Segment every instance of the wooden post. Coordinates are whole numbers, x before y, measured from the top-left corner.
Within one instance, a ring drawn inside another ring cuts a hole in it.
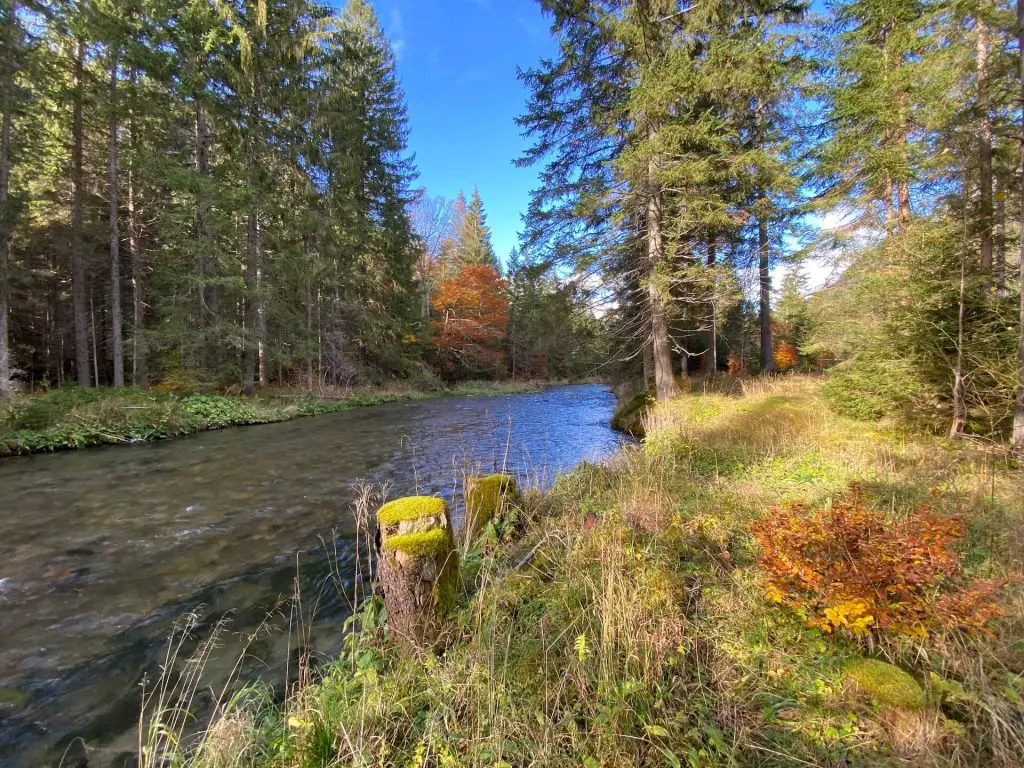
[[[378,576],[384,593],[389,625],[394,637],[413,646],[433,645],[454,603],[458,564],[448,510],[444,500],[436,497],[415,496],[403,498],[387,503],[378,510],[377,517],[379,536]]]
[[[466,497],[466,538],[468,543],[475,539],[491,520],[499,522],[503,519],[509,503],[515,500],[517,492],[515,477],[505,474],[493,474],[481,477],[477,476],[467,478]]]

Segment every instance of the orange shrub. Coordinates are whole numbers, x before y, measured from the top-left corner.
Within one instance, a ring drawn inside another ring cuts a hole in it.
[[[759,566],[764,571],[767,597],[796,610],[811,625],[830,633],[839,629],[860,635],[885,630],[922,637],[930,630],[942,627],[963,629],[973,633],[984,630],[989,620],[1001,614],[994,599],[1002,583],[994,581],[963,582],[959,546],[966,532],[962,518],[940,515],[923,506],[898,523],[890,523],[879,513],[864,506],[855,488],[851,500],[835,502],[831,508],[809,512],[799,503],[777,508],[750,527],[761,548]]]
[[[739,355],[734,352],[730,352],[727,357],[727,373],[729,376],[738,377],[746,375],[747,371],[747,366],[744,360]]]
[[[799,360],[798,353],[795,347],[789,342],[783,341],[777,344],[774,353],[774,360],[776,367],[779,371],[785,371],[795,366]]]

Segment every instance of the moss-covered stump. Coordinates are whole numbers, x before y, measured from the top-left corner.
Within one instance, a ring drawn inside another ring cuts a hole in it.
[[[919,710],[925,705],[925,695],[922,686],[908,673],[899,667],[877,659],[864,658],[849,662],[844,669],[844,677],[861,692],[868,695],[880,708],[895,707],[907,710]]]
[[[652,403],[651,397],[646,393],[640,393],[616,409],[611,421],[611,427],[616,430],[624,432],[636,438],[641,438],[645,437],[644,419]]]
[[[467,478],[466,497],[466,527],[469,541],[474,540],[490,521],[500,522],[504,517],[509,504],[517,500],[517,489],[515,477],[505,474],[492,474],[485,476],[476,476]]]
[[[378,510],[379,544],[378,575],[384,595],[390,628],[394,637],[416,646],[432,645],[453,605],[458,568],[457,556],[447,508],[444,500],[436,497],[415,496],[403,498],[387,503]]]

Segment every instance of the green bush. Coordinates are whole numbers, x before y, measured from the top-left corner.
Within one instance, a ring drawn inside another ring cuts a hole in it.
[[[897,417],[908,421],[919,422],[929,420],[935,416],[936,405],[913,372],[909,364],[904,361],[857,358],[834,368],[822,388],[822,392],[831,407],[838,413],[852,418],[870,420],[886,417]]]
[[[101,390],[85,389],[71,386],[28,395],[11,397],[5,405],[1,415],[4,426],[13,430],[40,430],[53,426],[61,421],[73,409],[80,406],[92,405],[102,398]]]
[[[192,394],[181,397],[180,402],[192,423],[197,427],[226,426],[232,424],[246,424],[260,421],[254,408],[249,404],[237,398],[218,395]]]

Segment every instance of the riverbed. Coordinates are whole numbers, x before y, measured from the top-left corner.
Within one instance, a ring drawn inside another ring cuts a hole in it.
[[[230,429],[179,440],[12,459],[0,462],[0,765],[27,766],[74,764],[88,756],[88,766],[122,765],[131,758],[142,685],[156,679],[172,629],[193,614],[197,643],[225,618],[229,621],[209,676],[226,675],[254,630],[265,627],[250,645],[241,675],[281,686],[299,653],[329,656],[337,651],[356,572],[354,506],[361,485],[386,498],[416,493],[443,495],[457,511],[464,474],[508,470],[525,484],[544,488],[583,460],[597,461],[617,451],[621,438],[608,427],[615,399],[605,386],[576,384],[523,395],[450,398],[382,405],[275,424]],[[302,642],[288,628],[287,599],[298,590],[304,607]]]

